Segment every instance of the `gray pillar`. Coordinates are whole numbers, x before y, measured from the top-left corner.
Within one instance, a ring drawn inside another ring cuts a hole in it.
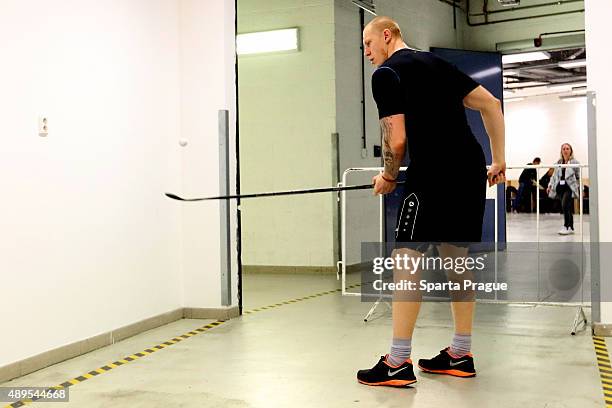
[[[231,245],[230,200],[220,200],[220,252],[221,282],[221,305],[226,306],[231,305]],[[229,110],[219,110],[218,114],[219,132],[219,195],[230,195],[229,143]]]

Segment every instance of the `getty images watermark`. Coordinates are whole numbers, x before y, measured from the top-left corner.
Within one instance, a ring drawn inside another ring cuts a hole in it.
[[[515,302],[559,302],[576,303],[591,301],[591,286],[590,253],[612,253],[612,243],[587,244],[576,242],[539,242],[499,243],[496,249],[493,243],[463,243],[460,249],[455,248],[451,251],[437,243],[384,244],[378,243],[362,243],[361,248],[361,262],[351,268],[359,267],[361,280],[360,292],[362,301],[373,302],[382,298],[397,300],[403,294],[407,300],[441,301],[470,301],[476,299]],[[612,290],[602,294],[602,298],[612,302]]]
[[[398,252],[391,256],[385,257],[375,257],[372,261],[372,273],[379,277],[372,282],[372,288],[376,291],[420,291],[426,294],[443,291],[481,291],[489,294],[495,291],[505,291],[509,288],[507,282],[478,282],[473,277],[475,272],[484,271],[487,266],[487,254],[472,256],[442,257],[438,255],[429,256],[423,253],[419,255]],[[418,273],[422,274],[431,271],[444,271],[448,276],[446,281],[431,281],[427,279],[414,280],[410,279],[395,279],[391,281],[384,279],[385,273],[395,272],[401,276],[402,272],[413,277]]]

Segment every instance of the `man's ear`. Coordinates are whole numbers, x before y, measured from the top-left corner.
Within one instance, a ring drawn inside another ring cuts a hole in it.
[[[384,29],[383,32],[383,36],[385,43],[389,43],[390,41],[392,36],[390,30],[388,29]]]

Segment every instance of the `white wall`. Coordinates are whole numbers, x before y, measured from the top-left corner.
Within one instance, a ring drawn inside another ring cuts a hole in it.
[[[230,156],[234,157],[235,125],[235,54],[234,50],[235,26],[234,0],[180,0],[181,60],[181,137],[189,142],[182,152],[182,188],[176,191],[182,191],[185,196],[213,196],[219,194],[219,131],[218,110],[230,109]],[[183,264],[185,305],[189,307],[219,307],[221,303],[220,248],[220,202],[201,202],[196,204],[181,205],[184,209],[182,226],[183,232],[182,260]],[[235,263],[235,248],[233,248],[232,288],[233,304],[237,304],[237,269]],[[231,221],[232,242],[235,242],[235,202],[232,202]],[[236,177],[232,171],[230,185],[233,191]]]
[[[262,31],[299,26],[300,34],[300,51],[277,54],[244,56],[239,58],[239,98],[241,165],[241,188],[244,193],[329,186],[332,182],[332,133],[335,129],[333,21],[333,5],[331,0],[239,0],[238,5],[238,32]],[[246,200],[242,202],[243,264],[252,265],[334,266],[334,244],[333,213],[336,203],[330,193],[256,200]]]
[[[35,1],[1,0],[0,5],[0,47],[4,56],[0,69],[0,139],[0,181],[4,196],[0,203],[0,255],[3,278],[1,301],[3,335],[0,341],[0,366],[184,306],[219,307],[219,231],[217,210],[204,214],[205,206],[182,215],[182,206],[163,197],[163,191],[217,192],[216,109],[233,105],[231,79],[226,38],[233,29],[232,7],[222,0],[208,1],[205,10],[198,0],[117,0],[97,1],[39,0]],[[37,121],[40,114],[49,117],[50,134],[45,139],[37,135]],[[222,62],[206,72],[211,50]],[[190,150],[180,150],[177,141],[182,136],[190,138]],[[208,27],[190,37],[188,30],[196,24]],[[192,70],[194,60],[202,71]],[[182,276],[181,260],[186,264]],[[205,57],[193,55],[206,51]]]
[[[612,183],[610,183],[611,172],[609,162],[612,155],[612,115],[612,82],[609,77],[610,67],[612,63],[612,56],[609,51],[609,39],[612,32],[609,18],[612,14],[612,3],[602,0],[590,0],[586,4],[587,48],[588,89],[597,93],[597,161],[598,183],[597,187],[599,216],[599,242],[612,242],[612,214],[607,207],[612,200]],[[601,251],[601,265],[600,272],[601,276],[602,300],[607,301],[601,304],[601,323],[612,324],[612,302],[609,302],[611,298],[612,278],[609,272],[612,266],[612,260],[609,253]]]
[[[586,100],[564,102],[556,96],[547,96],[531,97],[521,101],[510,102],[505,104],[506,136],[506,160],[509,165],[523,165],[531,162],[535,156],[542,158],[542,164],[553,164],[560,158],[560,147],[562,143],[570,143],[574,150],[575,158],[582,163],[588,163],[588,150],[586,108]],[[516,180],[520,176],[521,170],[508,170],[507,177]],[[588,176],[588,171],[584,171],[583,177]],[[541,171],[541,176],[545,172]]]
[[[172,147],[179,128],[178,9],[175,2],[152,0],[79,1],[41,1],[27,2],[3,0],[0,12],[0,33],[3,62],[0,69],[0,109],[2,113],[0,163],[4,196],[0,203],[2,267],[3,271],[2,322],[5,331],[0,349],[0,365],[182,306],[179,275],[180,209],[161,195],[165,187],[179,181],[178,151]],[[37,136],[37,117],[48,115],[50,132],[47,138]],[[7,334],[31,332],[36,335],[19,336]]]

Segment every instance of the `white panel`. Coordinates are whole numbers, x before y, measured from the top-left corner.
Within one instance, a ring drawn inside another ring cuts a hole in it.
[[[596,92],[597,100],[597,131],[598,197],[600,242],[612,243],[612,213],[608,210],[609,204],[612,200],[612,185],[609,181],[612,175],[609,158],[612,157],[612,116],[612,81],[610,81],[609,72],[612,65],[612,55],[609,51],[609,38],[612,33],[609,18],[612,13],[612,3],[602,0],[585,1],[586,10],[587,44],[588,90]],[[601,254],[600,263],[600,270],[602,294],[602,300],[610,300],[612,284],[612,278],[609,272],[611,267],[612,259],[605,254]],[[612,302],[601,303],[601,323],[612,324]]]

